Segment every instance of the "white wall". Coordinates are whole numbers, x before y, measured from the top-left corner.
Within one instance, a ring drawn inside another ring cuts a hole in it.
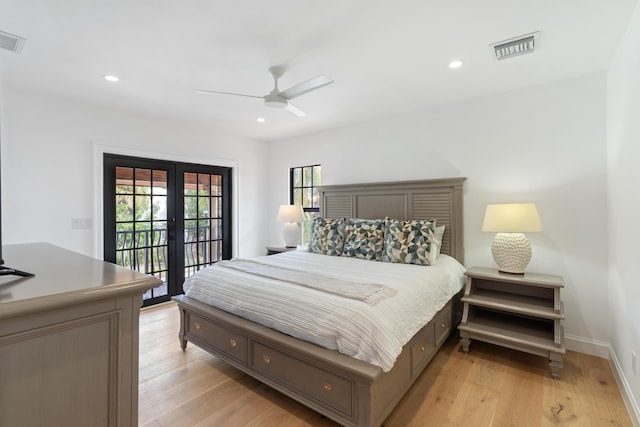
[[[610,331],[610,339],[616,361],[623,374],[624,385],[635,398],[632,404],[636,418],[636,424],[640,423],[640,409],[637,402],[640,397],[640,372],[633,374],[631,356],[633,350],[640,359],[640,281],[637,268],[640,262],[640,186],[640,5],[633,15],[627,32],[621,43],[608,71],[608,130],[607,134],[608,164],[608,212]],[[637,369],[640,370],[639,359]]]
[[[102,221],[94,216],[94,203],[102,195],[95,192],[94,145],[113,146],[148,154],[157,158],[202,159],[202,163],[218,159],[238,166],[234,171],[236,175],[238,218],[236,229],[236,253],[242,256],[254,256],[264,254],[264,216],[261,209],[265,202],[267,167],[265,160],[267,149],[264,143],[221,134],[210,127],[156,117],[144,116],[131,112],[78,104],[72,101],[5,87],[0,102],[2,125],[2,236],[4,244],[45,241],[94,257],[96,244],[94,229],[71,229],[71,219],[75,217],[92,218],[96,228]]]
[[[528,234],[534,253],[528,271],[562,275],[565,281],[563,296],[567,318],[565,324],[568,347],[593,354],[608,355],[607,343],[609,339],[606,249],[607,245],[606,172],[606,77],[603,72],[568,80],[420,111],[410,114],[343,128],[270,144],[270,194],[268,208],[271,217],[269,240],[271,244],[281,244],[281,225],[274,221],[278,205],[287,202],[288,167],[321,163],[323,184],[338,184],[464,176],[468,178],[464,196],[466,265],[494,265],[490,252],[491,234],[480,231],[486,204],[498,202],[536,202],[545,232]]]

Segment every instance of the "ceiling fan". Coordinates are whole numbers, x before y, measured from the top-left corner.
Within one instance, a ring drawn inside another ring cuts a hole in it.
[[[301,110],[290,102],[290,100],[316,89],[327,85],[333,83],[332,79],[324,75],[320,75],[291,87],[283,91],[278,90],[278,79],[282,77],[286,69],[281,66],[274,66],[269,68],[270,73],[274,79],[274,89],[266,95],[262,96],[251,95],[236,93],[218,91],[204,90],[196,90],[197,93],[219,94],[240,96],[263,99],[265,104],[270,107],[277,108],[286,108],[298,117],[306,116],[306,113]]]

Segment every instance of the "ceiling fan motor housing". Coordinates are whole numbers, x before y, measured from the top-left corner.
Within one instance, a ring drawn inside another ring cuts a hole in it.
[[[264,101],[267,106],[274,108],[283,108],[287,107],[288,102],[287,99],[275,93],[270,93],[264,97]]]

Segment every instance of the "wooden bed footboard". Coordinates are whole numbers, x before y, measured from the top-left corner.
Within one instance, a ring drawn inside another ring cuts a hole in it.
[[[385,373],[379,367],[289,336],[182,295],[172,298],[177,302],[181,320],[179,339],[182,347],[185,351],[188,341],[224,360],[242,371],[344,426],[379,426],[393,409],[430,361],[461,319],[460,292],[423,328],[406,344],[391,371]]]

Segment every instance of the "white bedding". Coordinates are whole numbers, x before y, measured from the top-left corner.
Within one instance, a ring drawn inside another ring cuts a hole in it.
[[[321,274],[361,283],[374,283],[396,288],[397,294],[374,305],[286,282],[251,275],[241,271],[213,266],[199,271],[185,282],[184,289],[187,296],[292,336],[356,358],[381,367],[386,372],[392,368],[403,347],[415,333],[421,329],[463,286],[465,268],[452,257],[443,254],[434,265],[428,267],[415,265],[377,262],[346,257],[321,255],[300,250],[287,252],[276,255],[252,258],[262,263]]]

